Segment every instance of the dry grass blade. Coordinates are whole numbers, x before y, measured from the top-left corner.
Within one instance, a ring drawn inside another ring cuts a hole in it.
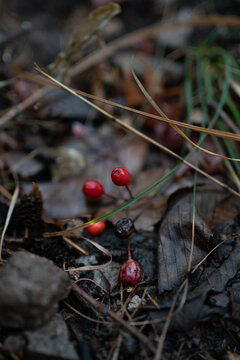
[[[234,134],[234,133],[213,129],[204,128],[199,126],[185,123],[170,119],[165,116],[161,116],[152,114],[146,112],[113,102],[85,92],[74,88],[68,87],[77,94],[96,101],[115,107],[140,115],[160,121],[163,121],[171,125],[175,125],[180,127],[194,131],[211,135],[230,140],[236,141],[240,141],[240,134],[238,133]],[[53,80],[49,79],[45,79],[38,75],[36,75],[26,72],[21,72],[17,74],[16,73],[16,77],[36,82],[40,84],[47,85],[57,88],[62,89],[62,86],[57,84]]]
[[[199,263],[195,266],[191,272],[193,274],[206,259],[218,248],[227,240],[224,240],[222,241],[213,248]]]
[[[82,253],[87,256],[89,256],[89,254],[83,249],[78,245],[76,244],[71,240],[65,236],[61,237],[63,238],[63,240],[75,248]]]
[[[0,193],[4,196],[9,200],[11,201],[12,200],[12,196],[7,189],[5,189],[1,184],[0,186]]]
[[[2,249],[4,237],[8,226],[14,209],[18,197],[19,191],[19,187],[18,182],[17,184],[14,191],[10,204],[7,215],[4,226],[1,236],[0,243],[0,262],[2,262]]]
[[[64,304],[68,307],[74,312],[81,317],[82,317],[90,321],[98,324],[111,325],[112,325],[112,322],[108,321],[97,320],[87,316],[87,315],[84,314],[80,312],[76,309],[66,302],[64,300]]]
[[[98,265],[82,266],[82,267],[66,269],[65,271],[69,272],[82,271],[90,271],[95,270],[102,269],[106,267],[111,264],[112,260],[112,254],[105,248],[96,242],[85,237],[81,236],[81,238],[82,238],[91,244],[106,255],[110,257],[110,260],[104,264]],[[65,238],[66,240],[66,237]]]
[[[208,154],[222,158],[233,161],[240,161],[240,159],[236,159],[230,158],[224,155],[218,154],[211,151],[205,149],[201,147],[195,143],[180,129],[171,121],[159,107],[152,98],[146,90],[136,75],[136,74],[132,69],[132,73],[135,80],[140,89],[146,98],[153,107],[163,118],[163,119],[168,120],[169,124],[178,134],[184,138],[195,147],[204,152]]]
[[[81,278],[75,281],[75,283],[78,283],[83,281],[87,281],[93,283],[95,286],[100,288],[104,293],[108,294],[108,291],[95,281],[89,278]]]

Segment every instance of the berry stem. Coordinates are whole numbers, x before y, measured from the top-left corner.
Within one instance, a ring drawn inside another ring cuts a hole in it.
[[[125,187],[127,190],[129,194],[131,199],[133,199],[134,198],[132,193],[128,185],[125,185]]]
[[[133,222],[135,222],[139,219],[138,218],[142,216],[147,209],[151,207],[152,203],[151,202],[147,204],[146,204],[140,212],[133,218]]]
[[[110,198],[115,200],[119,200],[121,198],[117,196],[106,192],[104,190],[104,195]]]
[[[130,241],[130,237],[128,237],[127,242],[127,246],[128,256],[128,260],[132,258],[131,255]]]

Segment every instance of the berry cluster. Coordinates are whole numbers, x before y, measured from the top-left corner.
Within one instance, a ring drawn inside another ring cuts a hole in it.
[[[111,195],[106,193],[103,186],[99,181],[91,179],[88,179],[84,184],[82,188],[82,191],[85,196],[88,200],[99,200],[103,194],[107,196],[113,197],[115,197]],[[130,181],[131,177],[129,173],[125,168],[121,167],[117,167],[112,170],[111,176],[113,183],[118,186],[127,186]],[[93,224],[88,227],[88,231],[92,236],[96,236],[102,233],[104,230],[106,226],[104,221],[100,221],[94,224]]]
[[[126,238],[128,243],[128,260],[124,262],[120,269],[119,274],[119,278],[124,285],[132,286],[133,287],[137,285],[141,277],[141,271],[140,267],[138,263],[132,259],[131,255],[130,246],[130,236],[134,230],[134,224],[132,220],[128,218],[123,218],[117,222],[117,223],[114,227],[114,231],[117,237],[124,239]],[[99,200],[103,194],[104,195],[113,197],[115,197],[106,193],[103,186],[100,182],[90,179],[85,182],[83,186],[82,191],[88,200]],[[131,190],[128,187],[131,177],[128,171],[122,167],[117,167],[113,169],[111,174],[111,178],[114,184],[118,186],[125,186],[129,193],[132,198]],[[87,228],[89,233],[93,236],[101,234],[105,229],[106,225],[104,221],[100,221],[91,225]]]

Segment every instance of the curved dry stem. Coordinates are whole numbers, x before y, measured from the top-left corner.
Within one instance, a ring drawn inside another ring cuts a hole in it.
[[[134,78],[136,82],[143,94],[156,111],[167,121],[168,121],[170,126],[181,136],[184,138],[195,147],[204,152],[208,154],[232,161],[236,161],[240,162],[240,159],[236,159],[230,158],[224,155],[218,154],[214,152],[208,150],[200,146],[194,142],[180,129],[173,122],[169,122],[170,120],[160,108],[152,98],[148,92],[146,90],[138,78],[135,72],[132,69],[132,73]]]

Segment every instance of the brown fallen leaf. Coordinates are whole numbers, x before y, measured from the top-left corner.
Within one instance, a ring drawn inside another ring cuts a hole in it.
[[[86,203],[85,199],[82,194],[81,190],[82,176],[76,176],[76,177],[64,180],[60,182],[56,183],[43,183],[39,184],[40,191],[42,192],[43,199],[43,203],[44,211],[52,218],[58,219],[73,218],[85,213],[89,212],[88,204]],[[31,185],[28,184],[23,186],[24,191],[27,192],[29,191]]]
[[[226,221],[233,220],[237,215],[240,211],[240,206],[239,201],[235,196],[229,195],[229,196],[221,201],[217,206],[215,210],[211,225],[212,228]]]
[[[178,199],[179,194],[175,194],[175,203],[173,196],[170,207],[161,225],[159,232],[158,255],[158,289],[160,294],[164,291],[169,291],[182,280],[187,271],[191,246],[192,228],[193,194],[190,192]],[[210,185],[207,185],[198,189],[196,196],[195,236],[195,242],[192,262],[192,266],[196,265],[206,254],[212,234],[210,225],[217,204],[226,197],[226,193]]]
[[[128,63],[126,67],[125,65],[122,70],[123,70],[124,96],[128,105],[133,107],[142,106],[144,102],[144,97],[138,87],[131,74],[131,69],[130,71]]]
[[[153,225],[160,221],[165,211],[168,197],[163,195],[159,197],[154,199],[142,199],[137,202],[130,207],[108,218],[115,224],[119,220],[123,218],[128,217],[134,220],[136,216],[138,217],[134,223],[135,229],[139,231],[142,230],[153,231]],[[111,206],[100,208],[96,215],[98,217],[103,215],[115,209],[117,205],[111,205]],[[141,214],[141,216],[137,216]]]
[[[124,167],[130,171],[132,177],[138,174],[142,168],[145,162],[147,154],[149,148],[149,144],[145,140],[138,137],[134,137],[125,145],[120,147],[117,154],[118,158],[120,161],[123,167]],[[134,181],[135,183],[135,178]]]
[[[180,190],[184,190],[192,188],[193,184],[193,176],[182,178],[169,184],[161,195],[156,195],[153,199],[145,198],[141,199],[130,207],[110,217],[109,220],[115,223],[122,218],[129,217],[133,219],[137,218],[135,222],[135,228],[139,231],[143,230],[152,231],[154,225],[161,220],[165,212],[168,200],[171,195]],[[129,186],[135,196],[144,191],[148,187],[161,178],[164,174],[168,172],[168,168],[164,165],[163,167],[158,167],[150,168],[145,171],[143,171],[136,177],[135,184]],[[117,204],[111,204],[111,205],[99,208],[96,214],[96,217],[101,216],[117,208]],[[198,177],[198,186],[206,183],[205,178]],[[124,192],[121,193],[125,196]]]
[[[228,360],[240,360],[240,355],[238,354],[233,353],[229,351],[227,352],[228,358]]]
[[[205,303],[205,301],[209,292],[222,293],[228,282],[231,279],[235,276],[238,270],[240,263],[240,259],[239,255],[240,245],[238,241],[236,241],[235,247],[227,259],[223,262],[221,266],[213,271],[206,279],[201,282],[199,286],[190,291],[188,295],[187,300],[182,310],[173,317],[171,325],[171,330],[180,330],[188,331],[193,328],[196,323],[202,319],[213,314],[217,310]]]

